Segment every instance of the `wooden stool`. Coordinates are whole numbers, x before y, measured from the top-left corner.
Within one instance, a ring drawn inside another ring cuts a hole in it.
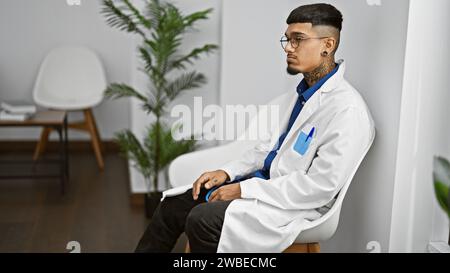
[[[83,110],[84,116],[84,120],[81,122],[67,124],[69,128],[88,132],[90,134],[92,146],[94,151],[99,169],[103,171],[104,167],[104,163],[101,152],[102,148],[101,140],[98,131],[94,117],[91,108]],[[53,129],[50,127],[44,127],[43,131],[41,132],[41,136],[34,153],[33,160],[37,160],[41,154],[45,151],[48,141],[49,136]]]

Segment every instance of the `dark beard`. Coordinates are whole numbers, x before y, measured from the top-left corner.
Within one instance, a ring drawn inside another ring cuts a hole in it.
[[[300,72],[299,71],[289,67],[289,65],[286,70],[289,75],[298,75]]]

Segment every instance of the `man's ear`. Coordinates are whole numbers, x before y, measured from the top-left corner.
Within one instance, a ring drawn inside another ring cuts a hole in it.
[[[326,51],[328,51],[330,53],[334,52],[336,50],[337,42],[336,38],[332,37],[330,37],[325,40],[325,47]]]

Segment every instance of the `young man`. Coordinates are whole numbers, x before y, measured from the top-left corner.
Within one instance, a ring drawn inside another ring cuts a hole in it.
[[[345,64],[342,60],[335,63],[335,53],[339,46],[343,15],[333,6],[326,4],[314,4],[299,7],[291,12],[287,20],[288,26],[281,43],[287,57],[287,72],[293,75],[303,73],[303,78],[295,91],[286,93],[279,107],[288,111],[280,121],[281,136],[274,131],[269,141],[264,141],[218,170],[204,173],[194,183],[191,189],[183,194],[165,198],[159,206],[137,248],[136,252],[170,252],[181,233],[186,231],[192,252],[280,252],[290,246],[302,230],[306,222],[318,219],[330,208],[343,185],[349,183],[371,145],[375,135],[374,124],[368,109],[360,95],[344,78]]]

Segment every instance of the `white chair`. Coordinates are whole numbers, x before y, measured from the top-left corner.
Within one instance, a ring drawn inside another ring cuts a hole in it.
[[[107,85],[104,70],[101,62],[97,55],[89,49],[84,47],[70,46],[55,48],[45,57],[40,67],[33,91],[33,99],[37,105],[50,109],[70,111],[82,111],[84,114],[84,121],[69,124],[69,128],[87,131],[91,137],[92,146],[94,150],[99,168],[103,170],[104,164],[101,152],[101,141],[92,111],[92,108],[99,104],[103,98],[103,93]],[[48,141],[48,137],[52,129],[45,127],[42,132],[40,140],[35,150],[34,159],[37,160],[44,151]]]
[[[182,186],[193,182],[204,172],[210,170],[215,170],[227,162],[234,159],[243,151],[252,147],[255,143],[251,141],[242,141],[238,140],[225,145],[189,153],[177,157],[169,166],[169,181],[173,187]],[[283,252],[287,253],[310,252],[320,252],[320,242],[326,241],[333,236],[337,228],[343,200],[351,182],[351,178],[342,188],[332,208],[321,217],[313,222],[308,223],[307,229],[303,230],[290,247]],[[277,104],[283,95],[272,100],[269,104]],[[247,130],[254,130],[255,122],[254,118]],[[264,112],[259,112],[258,115],[264,115]],[[185,251],[189,252],[188,244]]]

